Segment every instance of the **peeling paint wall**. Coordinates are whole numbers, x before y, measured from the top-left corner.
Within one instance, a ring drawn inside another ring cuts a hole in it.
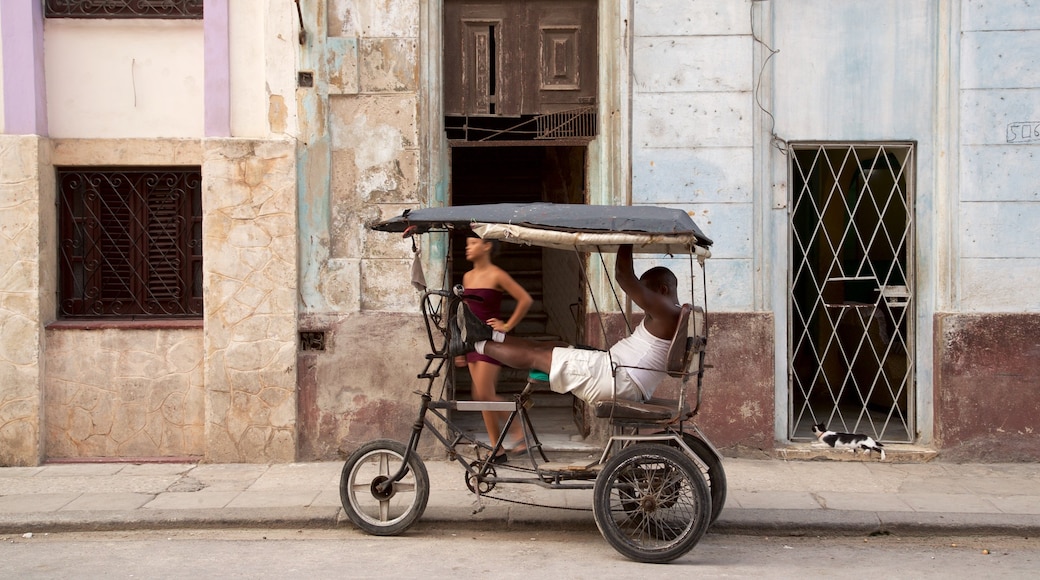
[[[416,403],[410,395],[419,369],[393,358],[392,352],[418,352],[418,340],[425,340],[418,313],[418,295],[410,284],[410,245],[399,237],[367,230],[366,225],[420,204],[419,31],[420,1],[327,0],[311,6],[302,5],[309,40],[301,50],[301,69],[314,72],[313,87],[298,88],[301,143],[299,148],[301,329],[327,332],[328,349],[300,354],[300,456],[307,459],[332,458],[337,449],[347,450],[370,438],[393,434],[403,437],[399,427],[411,424]]]

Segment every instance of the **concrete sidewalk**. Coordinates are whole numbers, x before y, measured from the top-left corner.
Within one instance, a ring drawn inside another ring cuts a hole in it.
[[[1040,535],[1040,468],[1035,464],[882,463],[875,460],[849,461],[801,461],[734,459],[723,460],[728,482],[728,501],[712,532],[759,534],[866,534],[882,532],[905,534],[985,534]],[[16,534],[70,531],[232,527],[353,528],[340,507],[338,487],[342,462],[262,465],[250,464],[54,464],[42,466],[0,468],[0,534]],[[492,493],[521,504],[477,498],[467,490],[460,465],[445,461],[425,461],[432,482],[428,507],[416,526],[449,524],[457,527],[508,526],[594,527],[591,490],[548,490],[534,485],[500,484]]]

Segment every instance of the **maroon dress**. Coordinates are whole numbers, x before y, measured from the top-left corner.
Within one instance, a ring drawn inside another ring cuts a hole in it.
[[[466,304],[477,318],[483,321],[493,318],[501,318],[502,291],[498,290],[485,288],[475,288],[477,289],[466,288],[464,292],[478,296],[483,300],[466,299]],[[499,366],[504,366],[500,362],[493,358],[476,352],[471,352],[466,355],[467,364],[479,361],[487,362]]]

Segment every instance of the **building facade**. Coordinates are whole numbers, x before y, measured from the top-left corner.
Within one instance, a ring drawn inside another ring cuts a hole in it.
[[[411,244],[365,226],[417,206],[509,201],[669,205],[687,210],[715,243],[704,278],[682,283],[708,304],[711,340],[700,426],[727,453],[764,455],[807,445],[813,423],[870,434],[894,447],[959,460],[1040,460],[1040,438],[1031,421],[1040,410],[1040,292],[1037,288],[1040,151],[1040,11],[1023,0],[317,0],[172,0],[160,3],[5,0],[0,6],[0,191],[0,465],[33,465],[45,460],[103,458],[267,462],[331,459],[374,437],[405,438],[414,418],[425,337],[410,276]],[[554,259],[536,255],[526,263],[549,319],[577,303],[577,329],[591,323],[590,300],[610,293],[602,271],[590,261],[591,295],[560,287]],[[435,238],[422,247],[428,279],[450,279],[461,266],[457,257],[442,271],[448,240]],[[638,261],[637,269],[672,262],[661,256]]]

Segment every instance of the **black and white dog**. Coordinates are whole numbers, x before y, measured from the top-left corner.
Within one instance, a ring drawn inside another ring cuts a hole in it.
[[[885,452],[882,444],[876,441],[872,437],[861,434],[840,433],[827,430],[825,424],[821,423],[813,426],[812,431],[818,438],[820,442],[836,449],[845,449],[855,453],[860,450],[864,450],[869,454],[871,451],[878,452],[882,461],[885,459]]]

